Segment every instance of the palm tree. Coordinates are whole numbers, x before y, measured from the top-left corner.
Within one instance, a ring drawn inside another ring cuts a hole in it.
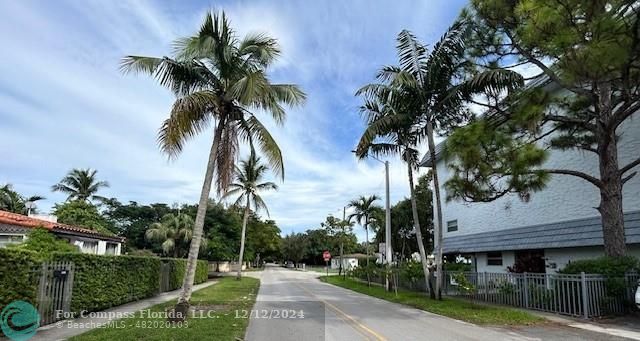
[[[34,209],[28,209],[28,203],[33,203],[37,201],[45,199],[44,197],[37,195],[26,197],[23,196],[13,189],[12,184],[6,184],[0,187],[0,209],[14,213],[23,214],[27,214],[34,211]]]
[[[376,210],[380,208],[379,206],[375,205],[375,201],[381,199],[376,195],[372,195],[367,197],[361,196],[357,199],[349,202],[348,207],[353,208],[355,213],[350,214],[347,219],[349,222],[353,219],[365,229],[365,240],[366,238],[365,246],[367,258],[366,262],[369,266],[369,254],[370,256],[368,231]]]
[[[190,242],[193,235],[193,220],[190,215],[180,213],[176,215],[170,213],[163,216],[160,222],[153,223],[145,233],[145,238],[150,241],[157,242],[161,242],[161,248],[164,255],[171,255],[176,258],[183,256],[182,246]]]
[[[87,202],[92,201],[90,200],[103,202],[107,200],[107,198],[96,194],[101,188],[108,188],[110,184],[106,181],[98,181],[96,175],[98,170],[93,170],[89,168],[85,169],[77,169],[73,168],[58,184],[52,186],[52,191],[68,194],[67,201],[76,200]]]
[[[295,84],[272,84],[265,73],[280,54],[280,48],[276,40],[263,34],[249,34],[241,40],[235,35],[224,12],[220,14],[207,13],[199,31],[193,36],[175,41],[175,54],[174,58],[160,57],[127,56],[123,59],[121,67],[123,72],[143,73],[154,77],[163,86],[171,90],[177,98],[172,107],[170,115],[164,122],[159,130],[158,139],[161,150],[171,158],[178,156],[187,140],[213,126],[214,133],[199,201],[187,266],[182,289],[176,309],[186,312],[191,295],[198,253],[211,186],[215,174],[218,193],[224,193],[231,183],[240,140],[248,142],[252,148],[256,143],[267,158],[270,165],[276,174],[284,178],[284,168],[280,149],[268,131],[251,110],[259,110],[268,113],[279,125],[285,121],[286,112],[282,105],[301,105],[306,96]]]
[[[419,137],[414,120],[414,114],[417,102],[413,93],[385,87],[385,91],[378,91],[366,95],[365,104],[360,108],[367,122],[367,127],[358,144],[355,154],[362,159],[370,155],[376,156],[389,155],[400,155],[401,159],[406,163],[409,180],[410,196],[414,226],[424,274],[425,288],[429,288],[429,273],[425,248],[421,231],[414,191],[413,173],[418,167],[418,155],[417,146],[419,142]],[[368,90],[366,86],[357,93],[361,93]],[[432,290],[430,295],[434,295]]]
[[[277,185],[272,182],[261,182],[268,169],[266,165],[262,164],[260,159],[253,151],[250,156],[245,160],[241,161],[235,172],[236,182],[230,184],[229,189],[225,196],[226,197],[238,195],[235,204],[236,206],[245,205],[241,234],[241,243],[239,255],[239,266],[237,274],[237,279],[241,279],[242,265],[244,253],[246,229],[249,215],[252,204],[255,212],[262,208],[269,215],[267,207],[265,203],[257,192],[268,190],[277,190]]]
[[[427,139],[430,158],[435,161],[435,151],[434,130],[439,129],[445,131],[466,121],[469,117],[469,111],[464,109],[464,104],[472,100],[475,94],[490,94],[497,96],[521,86],[523,82],[522,76],[515,72],[503,69],[491,70],[475,73],[463,73],[469,65],[465,58],[465,42],[469,32],[469,27],[464,21],[458,21],[452,25],[430,51],[411,32],[404,30],[399,33],[397,40],[397,48],[400,65],[384,67],[379,73],[377,78],[382,83],[367,86],[360,90],[361,94],[379,99],[383,98],[383,103],[392,103],[410,98],[413,112],[406,115],[389,115],[371,127],[368,133],[370,139],[376,136],[384,136],[388,126],[392,127],[399,121],[410,121],[406,125],[412,127],[410,133],[415,143]],[[432,170],[436,207],[435,231],[436,247],[436,293],[438,300],[441,296],[442,277],[442,215],[440,187],[437,170],[433,166]],[[414,221],[418,220],[414,208]],[[410,175],[410,185],[413,190],[412,180]],[[420,230],[416,227],[417,238]],[[411,206],[415,206],[414,199]]]

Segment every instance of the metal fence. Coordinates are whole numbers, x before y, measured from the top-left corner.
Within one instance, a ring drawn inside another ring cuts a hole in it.
[[[458,273],[446,272],[444,281],[443,294],[451,296],[460,296],[475,300],[567,315],[586,318],[625,313],[633,307],[633,296],[640,276],[636,274],[628,274],[621,278],[608,278],[602,275],[582,273],[578,275],[562,274],[524,273],[506,273],[468,272]]]
[[[635,273],[626,275],[622,278],[610,278],[596,274],[576,274],[512,273],[466,272],[445,272],[443,295],[462,297],[472,300],[579,317],[587,318],[623,314],[634,309],[634,295],[640,275]],[[406,290],[425,292],[426,286],[422,277],[408,278],[391,271],[390,279],[393,285]],[[375,285],[384,285],[386,279],[383,273],[374,273],[369,276],[369,281]],[[360,280],[367,281],[366,274],[357,274]]]

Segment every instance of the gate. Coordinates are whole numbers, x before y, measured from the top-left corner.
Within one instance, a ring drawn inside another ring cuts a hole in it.
[[[161,293],[164,292],[169,291],[173,288],[170,287],[170,279],[171,267],[170,263],[162,262],[160,268],[160,281],[159,290]]]
[[[46,325],[65,319],[65,315],[70,312],[70,307],[73,285],[74,264],[71,262],[43,262],[42,267],[39,284],[38,299],[38,309],[41,319],[41,325]]]

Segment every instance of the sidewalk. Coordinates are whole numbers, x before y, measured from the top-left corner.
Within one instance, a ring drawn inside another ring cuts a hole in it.
[[[56,323],[45,326],[39,328],[36,334],[31,340],[39,341],[40,340],[64,340],[77,335],[87,332],[93,328],[70,328],[68,322],[75,322],[87,325],[96,325],[105,324],[112,320],[117,320],[117,318],[109,318],[87,317],[71,320],[59,321]],[[156,296],[118,306],[104,311],[104,312],[118,314],[129,313],[133,313],[152,306],[169,301],[178,297],[181,289],[163,293]],[[193,291],[199,290],[210,286],[216,283],[216,281],[208,281],[194,286]]]
[[[621,337],[636,340],[640,340],[640,320],[636,317],[625,317],[611,318],[599,320],[588,320],[548,313],[526,310],[528,312],[542,317],[554,323],[570,327],[608,335],[616,337]]]

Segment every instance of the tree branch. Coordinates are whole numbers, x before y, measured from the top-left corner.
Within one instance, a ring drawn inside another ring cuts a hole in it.
[[[638,158],[620,169],[619,171],[619,175],[621,176],[625,173],[630,170],[634,167],[640,165],[640,158]]]
[[[556,169],[541,169],[541,170],[552,174],[556,174],[569,175],[581,178],[591,183],[597,187],[600,188],[604,187],[601,181],[601,180],[582,172],[572,170]]]

